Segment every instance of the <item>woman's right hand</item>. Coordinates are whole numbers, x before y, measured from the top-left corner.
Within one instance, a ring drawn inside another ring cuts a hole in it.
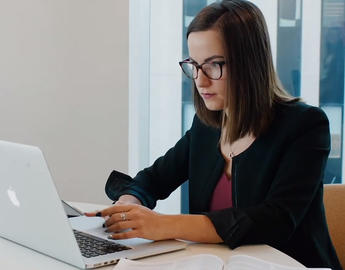
[[[132,195],[126,194],[121,196],[120,196],[118,200],[113,204],[117,206],[126,205],[142,205],[141,201],[134,196]],[[94,212],[88,212],[84,213],[86,216],[91,217],[97,216],[101,216],[101,212],[100,211],[96,211]],[[111,208],[114,206],[111,206],[107,208]]]
[[[118,200],[115,203],[115,205],[122,205],[135,204],[142,205],[141,201],[139,199],[132,195],[126,194],[121,196],[120,196]]]

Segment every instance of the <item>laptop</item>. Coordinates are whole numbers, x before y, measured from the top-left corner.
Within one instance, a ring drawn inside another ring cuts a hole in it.
[[[57,192],[42,152],[38,147],[3,141],[0,141],[0,211],[2,215],[0,222],[0,236],[39,252],[82,269],[87,268],[94,268],[110,264],[115,264],[121,258],[135,259],[182,249],[186,247],[186,243],[178,240],[154,241],[139,238],[124,240],[109,240],[102,226],[104,219],[100,217],[89,217],[81,216],[69,219],[65,213],[64,208]]]

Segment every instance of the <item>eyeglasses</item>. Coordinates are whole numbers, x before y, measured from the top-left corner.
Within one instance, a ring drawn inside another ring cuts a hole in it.
[[[225,63],[225,61],[221,61],[205,62],[204,63],[200,65],[193,61],[189,59],[186,59],[180,62],[179,63],[179,64],[182,70],[187,77],[191,79],[197,79],[198,77],[198,72],[200,68],[202,71],[209,79],[216,80],[220,79],[222,76],[222,68]]]

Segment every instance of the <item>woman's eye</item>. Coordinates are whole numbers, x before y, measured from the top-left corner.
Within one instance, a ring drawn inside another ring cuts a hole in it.
[[[218,63],[214,62],[215,63],[211,62],[213,63],[208,63],[205,68],[209,70],[212,70],[218,68]]]

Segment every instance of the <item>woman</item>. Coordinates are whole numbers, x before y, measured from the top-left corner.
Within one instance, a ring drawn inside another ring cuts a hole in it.
[[[287,94],[279,84],[273,65],[267,28],[262,14],[258,8],[248,1],[229,0],[212,4],[201,11],[190,24],[187,34],[189,58],[179,63],[185,74],[194,81],[194,101],[196,112],[191,129],[163,156],[156,160],[152,166],[138,173],[134,180],[115,184],[119,189],[108,188],[107,192],[117,203],[113,206],[96,214],[109,217],[105,224],[113,239],[140,237],[156,240],[176,238],[207,243],[226,243],[231,249],[246,244],[268,244],[291,256],[308,267],[324,267],[341,269],[328,233],[322,199],[323,193],[323,173],[329,152],[330,137],[327,117],[320,109],[306,105]],[[164,199],[189,178],[190,215],[162,215],[151,210],[159,199]]]

